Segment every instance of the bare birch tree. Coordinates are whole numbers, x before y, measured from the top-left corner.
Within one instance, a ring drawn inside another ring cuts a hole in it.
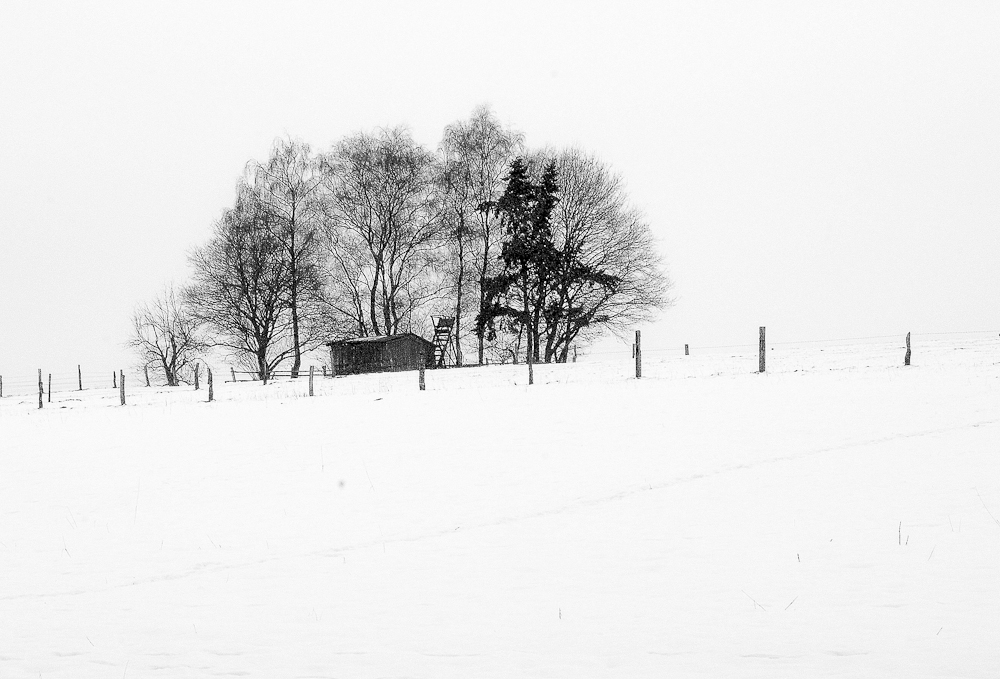
[[[458,364],[462,364],[461,342],[466,310],[464,298],[467,291],[474,295],[473,309],[467,311],[475,319],[485,304],[484,282],[497,273],[499,249],[502,230],[495,211],[483,208],[499,199],[505,188],[505,176],[511,161],[520,153],[523,142],[522,134],[503,126],[487,106],[475,108],[469,120],[455,122],[445,128],[440,147],[442,162],[440,177],[443,189],[443,215],[450,254],[447,273],[454,297],[455,330]],[[484,338],[480,333],[477,337],[477,353],[479,365],[484,361]]]
[[[322,160],[326,198],[326,228],[328,237],[334,305],[337,312],[348,318],[360,336],[388,335],[413,330],[417,313],[440,294],[441,226],[434,176],[434,156],[416,143],[404,128],[389,128],[371,134],[361,133],[342,139]]]
[[[172,285],[167,287],[154,299],[137,307],[132,316],[132,336],[128,345],[136,351],[142,366],[162,371],[167,386],[177,386],[207,347],[199,333],[198,323]]]
[[[320,229],[321,225],[320,187],[321,175],[308,145],[295,141],[277,140],[266,163],[250,162],[248,184],[258,196],[261,206],[270,213],[268,224],[281,244],[288,266],[286,301],[290,312],[292,353],[291,377],[298,377],[303,350],[312,350],[328,339],[322,300],[318,298],[322,289],[318,267],[321,251]]]
[[[271,212],[262,204],[256,192],[241,183],[235,205],[215,224],[213,236],[207,244],[193,251],[189,259],[194,271],[192,284],[185,290],[185,297],[196,317],[206,325],[213,345],[227,350],[243,365],[256,371],[261,379],[267,380],[280,363],[294,354],[291,317],[286,300],[290,267]]]

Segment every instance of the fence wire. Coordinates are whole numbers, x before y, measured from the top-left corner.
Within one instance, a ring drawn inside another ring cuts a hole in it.
[[[816,372],[889,370],[902,368],[905,349],[905,334],[815,340],[767,342],[766,375]],[[745,375],[758,372],[758,343],[704,346],[690,345],[686,356],[683,347],[642,346],[642,379],[646,381]],[[996,331],[915,333],[911,334],[912,369],[946,369],[959,365],[1000,366],[1000,334]],[[635,355],[627,348],[620,351],[578,352],[577,361],[564,364],[535,364],[535,384],[601,383],[635,379]],[[119,404],[120,371],[107,370],[53,373],[42,372],[43,407],[69,407],[90,403]],[[309,367],[302,369],[296,379],[287,370],[277,371],[266,386],[250,372],[222,365],[213,368],[215,400],[226,401],[282,399],[308,397]],[[527,386],[527,369],[523,363],[426,370],[425,381],[427,391],[469,390]],[[333,377],[328,366],[317,365],[314,372],[314,393],[318,396],[350,396],[416,391],[418,382],[417,371],[369,373]],[[148,405],[207,400],[207,374],[202,370],[199,391],[190,384],[173,387],[163,386],[163,378],[151,371],[149,388],[142,371],[125,371],[128,405]],[[2,407],[37,407],[39,381],[37,374],[2,375]]]

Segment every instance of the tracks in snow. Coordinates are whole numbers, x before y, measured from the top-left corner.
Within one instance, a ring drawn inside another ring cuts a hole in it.
[[[79,596],[185,579],[202,575],[254,567],[269,563],[315,558],[333,558],[376,547],[381,544],[404,544],[444,538],[460,531],[464,532],[487,529],[526,521],[542,519],[583,510],[661,490],[672,488],[705,479],[771,465],[784,463],[851,449],[877,445],[910,438],[918,438],[1000,424],[1000,419],[993,419],[940,428],[897,434],[859,441],[846,442],[841,444],[722,467],[677,478],[657,484],[645,485],[598,497],[583,498],[548,509],[462,526],[427,531],[414,535],[365,540],[338,547],[271,556],[234,562],[202,562],[185,569],[101,587],[38,593],[25,593],[0,596],[0,601],[35,600]]]

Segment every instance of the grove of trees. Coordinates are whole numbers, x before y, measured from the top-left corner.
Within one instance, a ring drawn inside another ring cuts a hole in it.
[[[221,213],[207,241],[190,252],[191,280],[135,312],[133,342],[144,365],[160,370],[169,384],[176,384],[204,350],[221,349],[247,369],[265,378],[279,368],[298,374],[304,354],[333,339],[413,332],[427,336],[432,314],[454,317],[458,364],[497,362],[566,362],[575,346],[585,346],[605,331],[623,331],[668,305],[670,284],[646,219],[630,202],[620,176],[599,159],[576,148],[528,150],[521,134],[505,125],[486,107],[479,107],[468,118],[447,126],[437,149],[424,148],[403,126],[353,134],[318,152],[297,140],[278,140],[265,162],[250,161],[237,184],[233,204]]]

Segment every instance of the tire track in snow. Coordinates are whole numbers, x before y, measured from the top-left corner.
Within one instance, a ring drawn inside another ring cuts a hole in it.
[[[275,562],[313,558],[332,558],[385,544],[412,543],[449,536],[460,530],[464,532],[493,528],[529,520],[542,519],[627,499],[642,494],[675,487],[704,479],[763,466],[783,463],[850,449],[883,444],[903,439],[916,438],[1000,424],[1000,418],[908,433],[899,433],[867,440],[848,442],[836,445],[727,466],[674,479],[665,482],[633,488],[609,495],[578,500],[544,510],[472,524],[465,527],[447,528],[424,532],[417,535],[372,539],[337,547],[279,555],[236,562],[203,562],[183,570],[140,578],[127,582],[90,589],[65,590],[58,592],[13,594],[0,597],[0,601],[9,601],[80,596],[124,589],[139,586],[180,580],[201,575],[253,567]]]
[[[1000,419],[987,420],[948,427],[897,434],[861,441],[848,442],[837,445],[737,464],[673,479],[657,484],[648,484],[609,495],[586,499],[582,499],[557,507],[519,516],[507,517],[491,522],[470,525],[467,530],[497,526],[538,518],[543,518],[625,499],[642,494],[673,487],[715,476],[752,469],[757,467],[798,460],[844,450],[886,443],[902,439],[916,438],[992,425],[1000,424]],[[421,536],[416,538],[387,540],[388,542],[412,541],[432,536]],[[446,530],[439,533],[443,535],[451,534],[453,530]]]

